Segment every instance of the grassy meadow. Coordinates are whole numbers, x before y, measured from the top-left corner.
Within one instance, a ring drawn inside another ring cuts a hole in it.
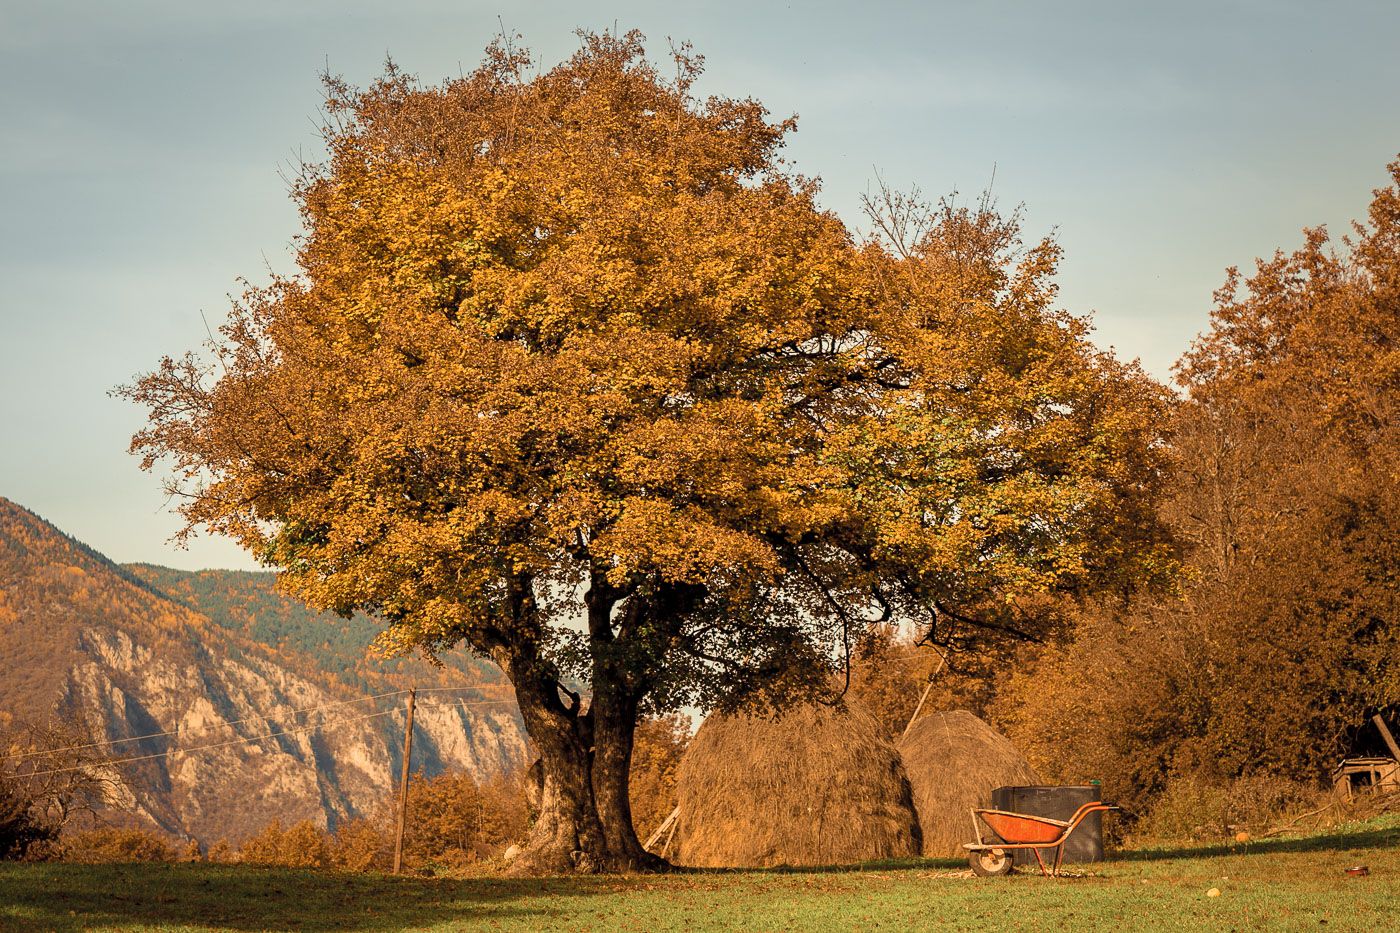
[[[0,864],[0,930],[203,931],[538,931],[836,931],[869,930],[986,931],[1353,931],[1394,931],[1400,909],[1400,815],[1313,835],[1224,846],[1141,849],[1118,852],[1112,860],[1055,880],[1022,873],[1001,879],[973,879],[962,863],[946,860],[917,860],[824,870],[694,872],[663,876],[519,879],[493,874],[457,877],[399,877],[259,869],[202,863],[101,865]],[[1352,865],[1369,866],[1367,878],[1343,874]]]

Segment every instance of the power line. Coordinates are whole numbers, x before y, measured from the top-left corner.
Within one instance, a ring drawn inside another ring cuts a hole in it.
[[[178,734],[179,729],[157,733],[60,748],[34,751],[17,754],[11,757],[16,760],[31,757],[109,746]],[[292,710],[291,715],[315,711],[392,696],[403,695],[407,690],[401,690],[382,694]],[[254,716],[242,719],[222,722],[217,726],[230,726],[261,719],[265,720],[267,716]]]
[[[17,778],[29,778],[125,764],[169,757],[174,755],[247,744],[281,736],[311,732],[324,728],[380,717],[394,715],[401,712],[397,707],[345,719],[293,728],[258,736],[248,737],[217,743],[178,749],[142,756],[47,770],[12,775]],[[443,704],[438,708],[455,708],[461,706],[478,706],[514,702],[514,700],[491,700],[463,701],[453,704]],[[383,696],[398,695],[412,691],[405,690]],[[437,688],[468,690],[473,688]]]
[[[259,736],[242,738],[223,742],[172,750],[148,755],[69,767],[13,775],[18,778],[28,778],[132,763],[169,757],[178,754],[214,749],[255,742],[286,735],[303,733],[330,726],[340,725],[394,714],[400,711],[396,708],[355,717],[275,732]]]
[[[178,735],[179,729],[80,745],[18,753],[8,757],[12,762],[38,756],[105,747],[148,739]],[[390,692],[292,710],[289,715],[297,715],[362,702],[407,694],[410,690],[399,690]],[[454,692],[479,691],[481,687],[442,687],[425,689],[419,692]],[[258,720],[266,720],[268,716],[254,716],[241,719],[222,722],[209,727],[216,728],[235,725]],[[444,704],[444,706],[477,705],[500,703],[515,703],[510,699],[500,699],[471,702],[466,701],[456,704]],[[123,760],[145,760],[143,757]]]

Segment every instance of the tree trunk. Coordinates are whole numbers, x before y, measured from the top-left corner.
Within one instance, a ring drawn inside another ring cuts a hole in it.
[[[513,684],[527,733],[541,756],[542,783],[538,815],[524,850],[510,868],[514,874],[664,870],[668,863],[646,852],[637,837],[631,816],[629,778],[637,713],[643,692],[627,679],[612,632],[610,614],[615,603],[604,586],[594,586],[586,596],[594,657],[593,676],[594,695],[585,714],[579,697],[561,689],[556,668],[540,656],[537,637],[497,643],[491,654]],[[521,615],[529,612],[528,600],[521,600]],[[566,705],[561,694],[569,693],[573,703]],[[640,603],[630,611],[640,612]]]
[[[593,695],[589,712],[595,734],[591,781],[597,812],[613,862],[619,869],[629,871],[660,870],[667,863],[645,851],[636,835],[630,808],[630,767],[640,692],[630,676],[628,633],[634,631],[647,603],[636,594],[625,603],[619,631],[615,631],[613,613],[619,592],[607,583],[606,568],[594,568],[586,598],[592,660]]]
[[[618,697],[611,690],[601,689],[595,695],[592,710],[596,748],[592,770],[593,793],[604,834],[615,863],[626,871],[656,871],[669,867],[665,860],[646,851],[636,835],[630,805],[630,766],[638,708],[635,701]]]
[[[515,656],[497,658],[513,683],[527,733],[541,755],[543,782],[538,815],[523,852],[510,867],[513,874],[592,872],[616,870],[615,860],[610,853],[594,801],[591,777],[591,734],[587,716],[581,716],[577,705],[566,707],[560,697],[557,679],[535,659]]]

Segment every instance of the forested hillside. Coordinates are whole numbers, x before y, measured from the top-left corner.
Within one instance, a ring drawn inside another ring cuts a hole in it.
[[[167,596],[200,613],[216,625],[261,644],[277,648],[299,663],[304,663],[367,692],[380,692],[386,683],[412,683],[427,686],[450,686],[462,683],[505,684],[495,665],[455,650],[440,654],[444,670],[414,658],[380,658],[367,652],[380,626],[360,613],[348,620],[313,610],[278,590],[274,573],[221,570],[186,571],[146,564],[129,564],[122,569]]]

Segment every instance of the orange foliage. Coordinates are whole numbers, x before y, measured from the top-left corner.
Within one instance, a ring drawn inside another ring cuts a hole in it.
[[[523,839],[528,826],[523,787],[518,775],[500,775],[479,785],[465,774],[448,772],[426,779],[421,770],[411,778],[403,857],[404,867],[412,868],[431,864],[457,867],[500,855],[507,846]],[[209,861],[236,861],[253,865],[307,868],[337,868],[353,871],[387,871],[392,868],[399,794],[397,785],[371,817],[346,820],[330,834],[306,820],[286,829],[276,820],[243,840],[235,854],[225,842],[214,845],[207,855]]]
[[[1279,796],[1265,778],[1317,781],[1346,753],[1386,753],[1368,718],[1400,709],[1400,456],[1400,217],[1400,163],[1391,164],[1392,184],[1375,192],[1369,221],[1337,252],[1323,230],[1308,230],[1300,250],[1261,261],[1247,282],[1234,269],[1218,295],[1211,329],[1177,365],[1190,399],[1180,406],[1175,425],[1176,476],[1163,513],[1190,547],[1191,575],[1180,600],[1110,601],[1084,612],[1072,641],[1047,653],[1039,670],[1015,679],[1000,706],[1012,732],[1046,775],[1073,781],[1101,777],[1113,796],[1137,808],[1188,809],[1203,788],[1239,787],[1250,800]]]
[[[175,851],[163,836],[145,830],[102,827],[65,837],[57,851],[58,857],[65,861],[84,863],[136,862],[167,862],[176,859]]]
[[[676,773],[691,737],[691,723],[689,717],[681,713],[645,719],[638,725],[635,735],[630,777],[630,801],[634,825],[640,838],[645,839],[655,831],[676,806]]]
[[[392,866],[393,838],[380,823],[369,819],[360,818],[347,821],[337,827],[331,843],[331,852],[335,865],[350,871],[389,870]]]
[[[326,833],[306,819],[284,830],[280,821],[275,820],[258,832],[244,839],[238,848],[238,860],[245,864],[272,867],[324,868],[331,866],[331,847]]]
[[[523,785],[516,775],[498,776],[480,786],[467,774],[446,772],[425,780],[421,771],[411,779],[404,847],[405,864],[416,865],[431,862],[462,864],[499,855],[507,846],[524,838],[527,827]],[[378,824],[389,840],[391,850],[398,795],[398,787],[379,813]]]

